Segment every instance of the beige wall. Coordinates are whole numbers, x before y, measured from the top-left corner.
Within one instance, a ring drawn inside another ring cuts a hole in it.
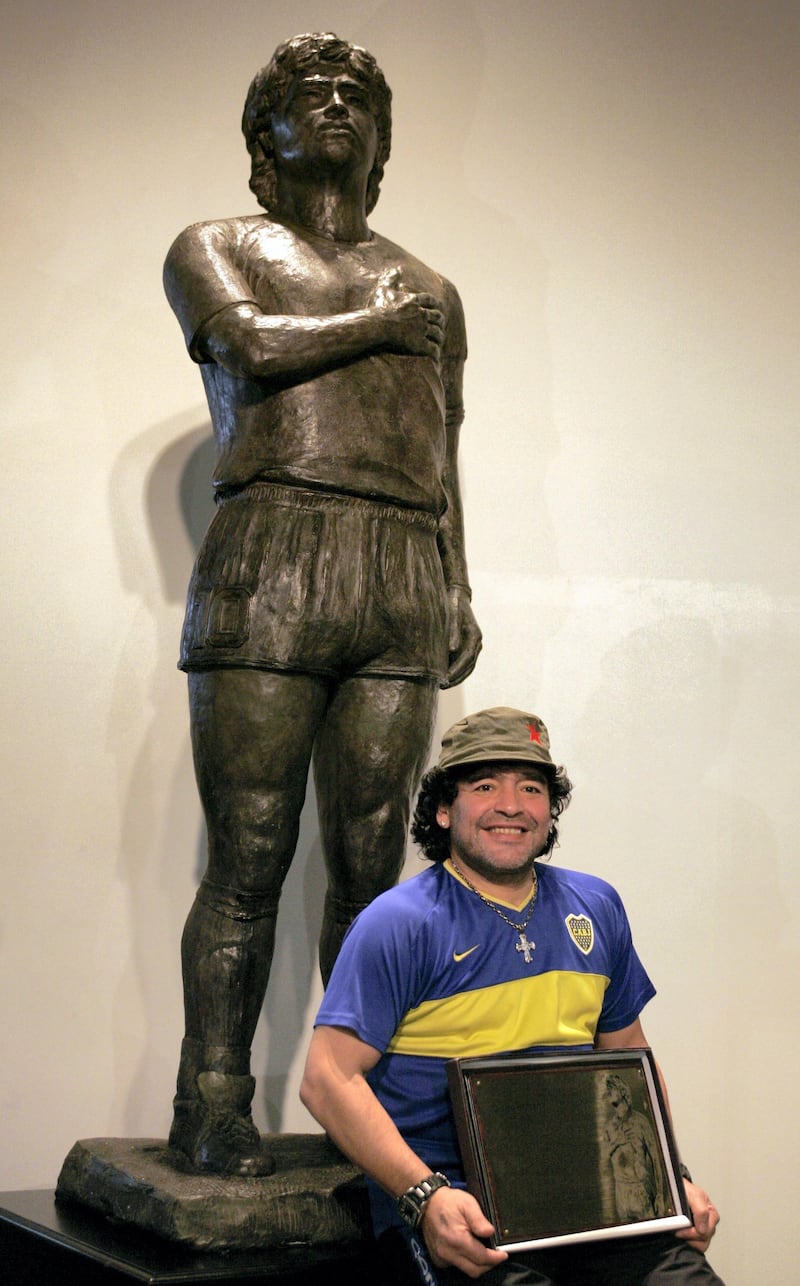
[[[465,301],[471,344],[462,460],[469,552],[486,649],[473,679],[441,700],[441,724],[483,704],[516,703],[540,711],[578,787],[556,861],[603,873],[623,891],[641,953],[659,988],[644,1025],[668,1076],[682,1150],[725,1213],[714,1260],[731,1285],[790,1280],[798,1190],[795,992],[800,901],[796,868],[798,571],[797,151],[798,11],[792,0],[582,0],[301,3],[34,0],[7,8],[3,56],[3,406],[5,875],[1,919],[0,1188],[50,1187],[73,1140],[94,1135],[164,1135],[182,1023],[177,942],[202,860],[202,829],[189,756],[183,677],[174,668],[183,594],[208,505],[208,423],[200,384],[160,290],[160,264],[172,238],[187,222],[252,210],[238,120],[249,77],[282,38],[300,29],[332,28],[374,50],[395,91],[395,147],[373,225],[453,277]],[[285,902],[275,975],[255,1056],[262,1127],[308,1129],[295,1089],[318,994],[313,953],[321,901],[317,831],[309,809]]]

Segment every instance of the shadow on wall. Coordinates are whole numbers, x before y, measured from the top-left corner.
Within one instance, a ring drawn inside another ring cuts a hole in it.
[[[114,1081],[119,1099],[112,1109],[131,1136],[165,1128],[174,1085],[182,1006],[178,945],[181,928],[188,909],[198,829],[198,808],[188,743],[185,685],[175,666],[185,590],[194,555],[179,501],[181,481],[187,461],[210,434],[205,411],[195,409],[156,423],[126,444],[116,461],[110,484],[110,520],[116,543],[120,580],[131,604],[127,635],[121,639],[108,717],[107,750],[116,762],[121,815],[117,868],[127,902],[132,954],[121,976],[113,1010]]]

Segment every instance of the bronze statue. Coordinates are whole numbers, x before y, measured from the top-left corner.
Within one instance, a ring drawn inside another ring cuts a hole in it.
[[[459,683],[473,670],[481,637],[471,610],[456,462],[466,341],[461,304],[451,283],[367,227],[390,148],[390,92],[372,55],[329,34],[301,35],[280,46],[269,65],[255,76],[246,103],[242,125],[252,162],[251,187],[266,212],[190,226],[177,239],[166,258],[165,288],[194,360],[200,363],[218,450],[214,481],[216,508],[191,580],[179,665],[188,672],[194,766],[208,828],[208,866],[186,925],[182,946],[186,1021],[170,1145],[184,1166],[222,1174],[268,1174],[273,1164],[251,1119],[250,1047],[269,978],[280,889],[291,862],[312,757],[328,886],[320,946],[321,973],[327,980],[344,933],[358,911],[397,879],[403,863],[411,793],[426,762],[439,688]]]

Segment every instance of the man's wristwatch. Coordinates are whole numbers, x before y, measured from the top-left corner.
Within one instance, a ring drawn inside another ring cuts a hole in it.
[[[402,1194],[397,1201],[397,1207],[400,1215],[407,1224],[413,1229],[417,1228],[421,1220],[426,1204],[435,1191],[443,1187],[450,1187],[450,1181],[442,1174],[438,1172],[430,1174]]]

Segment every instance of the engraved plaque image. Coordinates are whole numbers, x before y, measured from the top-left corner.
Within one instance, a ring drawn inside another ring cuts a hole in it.
[[[468,1185],[495,1226],[495,1244],[507,1250],[668,1230],[690,1226],[674,1142],[650,1050],[624,1050],[599,1053],[519,1055],[451,1060],[447,1069]]]

